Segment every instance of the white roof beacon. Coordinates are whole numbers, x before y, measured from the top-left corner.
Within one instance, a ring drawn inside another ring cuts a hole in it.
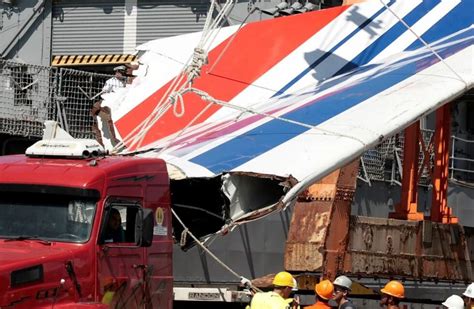
[[[42,139],[26,149],[25,155],[32,157],[41,157],[45,156],[54,157],[83,158],[92,158],[104,154],[104,149],[95,139],[76,139],[74,138],[60,127],[56,121],[45,121],[45,127],[43,137]]]

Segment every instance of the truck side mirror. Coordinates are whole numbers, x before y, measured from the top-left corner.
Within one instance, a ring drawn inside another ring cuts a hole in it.
[[[153,237],[154,219],[153,210],[144,208],[146,209],[142,209],[137,213],[135,225],[135,242],[138,246],[143,247],[150,247],[152,244]]]

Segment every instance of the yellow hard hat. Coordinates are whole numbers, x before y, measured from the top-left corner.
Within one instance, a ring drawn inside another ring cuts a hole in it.
[[[273,280],[273,285],[278,286],[286,287],[290,287],[294,288],[294,281],[293,277],[290,273],[282,271],[277,274],[276,274]]]

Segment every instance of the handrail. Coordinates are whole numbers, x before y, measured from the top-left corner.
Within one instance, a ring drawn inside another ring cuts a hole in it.
[[[452,135],[451,138],[453,139],[462,141],[468,143],[474,143],[474,140],[469,140],[455,136],[456,135]]]

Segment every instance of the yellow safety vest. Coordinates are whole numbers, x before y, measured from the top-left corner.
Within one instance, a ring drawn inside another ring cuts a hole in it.
[[[272,291],[273,292],[258,293],[254,295],[250,304],[250,309],[289,309],[290,307],[287,299],[286,300],[278,294]]]

